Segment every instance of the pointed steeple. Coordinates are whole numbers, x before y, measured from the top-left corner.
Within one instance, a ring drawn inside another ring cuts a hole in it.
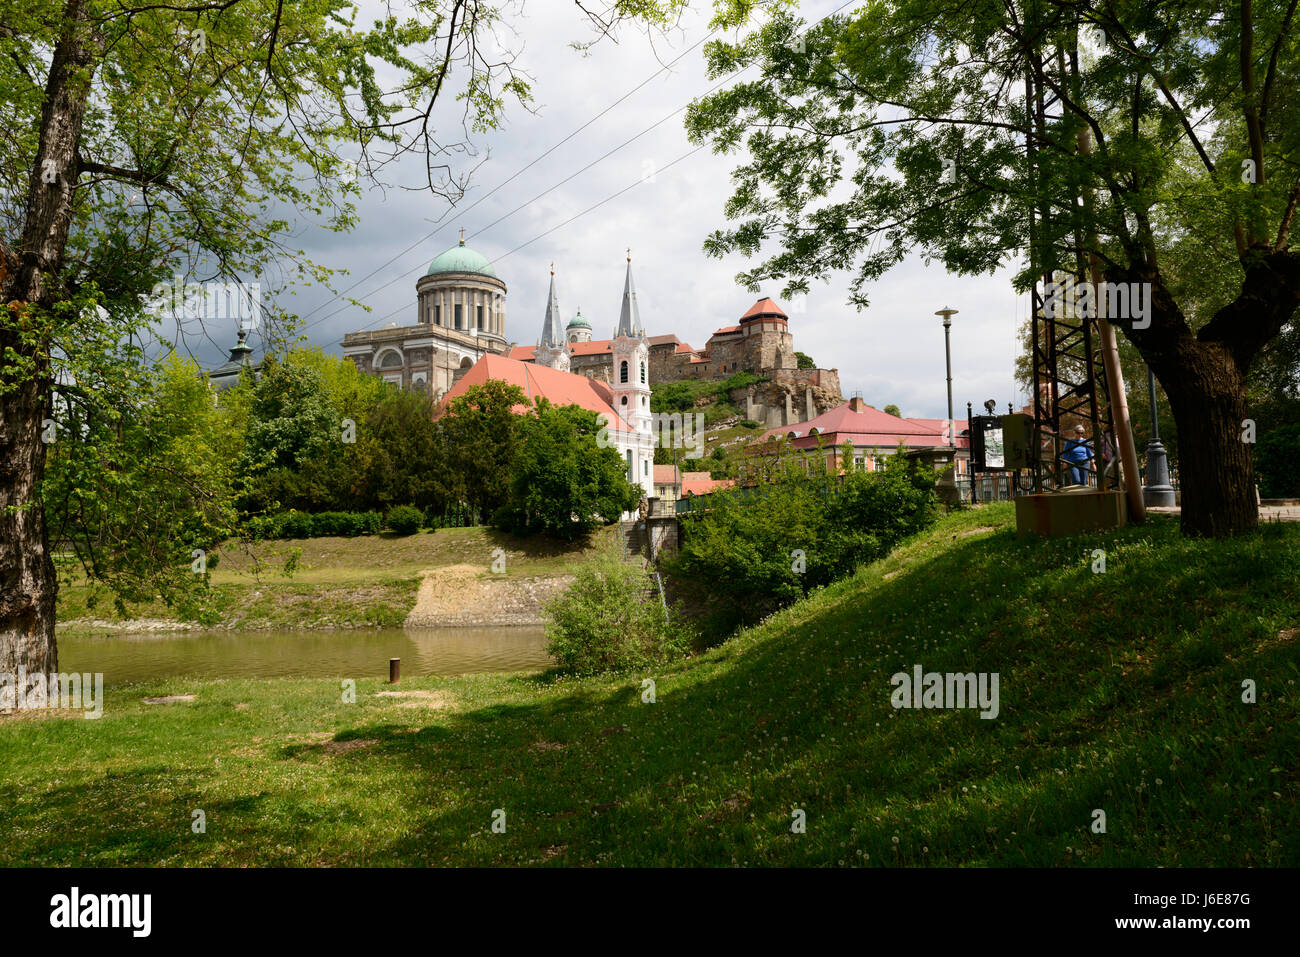
[[[542,335],[541,346],[552,349],[562,347],[564,343],[563,328],[554,281],[554,269],[552,263],[549,295]]]
[[[620,318],[615,337],[642,337],[644,334],[642,329],[630,265],[631,260],[629,248],[627,259],[627,269]]]

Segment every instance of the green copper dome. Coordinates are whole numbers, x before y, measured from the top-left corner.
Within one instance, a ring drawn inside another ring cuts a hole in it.
[[[475,273],[497,278],[495,271],[484,256],[465,245],[462,239],[457,246],[452,247],[435,258],[430,265],[426,275],[450,273]]]
[[[588,329],[592,328],[589,322],[583,317],[580,312],[568,322],[566,329],[575,327]]]

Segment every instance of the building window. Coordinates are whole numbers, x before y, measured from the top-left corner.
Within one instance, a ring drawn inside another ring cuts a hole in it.
[[[433,306],[433,318],[434,324],[441,326],[441,305],[439,304]]]
[[[629,374],[627,361],[622,361],[620,364],[620,383],[627,383]]]
[[[395,351],[389,350],[382,355],[379,362],[378,367],[382,369],[388,369],[401,368],[403,364],[403,360],[401,354]]]
[[[642,384],[646,384],[646,367],[645,363],[640,363],[640,380]]]
[[[634,472],[633,468],[632,451],[627,449],[626,454],[626,458],[628,470],[628,481],[634,481]]]
[[[628,397],[624,396],[621,398],[621,402],[622,406],[626,407],[627,403],[627,398]]]
[[[477,328],[481,329],[483,328],[484,310],[484,306],[480,305],[476,307]]]
[[[862,456],[855,456],[853,460],[855,468],[859,470],[865,468],[865,458]]]
[[[462,329],[462,305],[458,303],[454,307],[454,327],[457,331]]]

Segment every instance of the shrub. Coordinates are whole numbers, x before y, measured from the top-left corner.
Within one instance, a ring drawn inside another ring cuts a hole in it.
[[[292,510],[269,516],[255,516],[245,521],[245,529],[248,535],[255,539],[284,538],[290,539],[329,536],[354,537],[360,535],[377,533],[381,526],[381,517],[379,512],[321,512],[315,514]]]
[[[387,521],[388,527],[398,534],[407,535],[417,532],[423,523],[424,517],[420,510],[411,505],[400,505],[391,509],[388,514]]]
[[[580,674],[629,669],[684,656],[691,648],[691,632],[682,624],[670,624],[651,576],[644,569],[628,564],[612,553],[603,553],[579,566],[573,585],[546,605],[548,649],[561,669]]]

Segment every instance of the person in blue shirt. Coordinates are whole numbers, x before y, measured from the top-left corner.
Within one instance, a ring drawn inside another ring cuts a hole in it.
[[[1065,449],[1060,458],[1067,464],[1066,473],[1073,485],[1086,485],[1086,476],[1088,465],[1093,457],[1091,443],[1085,439],[1085,429],[1081,424],[1075,427],[1073,439],[1065,439]]]

